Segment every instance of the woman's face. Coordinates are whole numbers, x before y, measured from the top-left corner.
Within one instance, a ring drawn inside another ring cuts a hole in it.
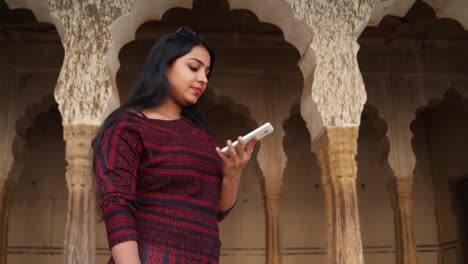
[[[170,84],[171,94],[170,100],[181,106],[185,106],[195,104],[201,95],[205,91],[208,80],[207,75],[210,70],[210,56],[207,50],[202,46],[199,45],[194,47],[191,51],[175,60],[167,69],[167,77]]]

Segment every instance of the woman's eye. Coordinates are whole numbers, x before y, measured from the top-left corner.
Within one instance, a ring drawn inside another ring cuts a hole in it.
[[[198,68],[191,66],[189,66],[190,70],[194,72],[195,72],[199,69]]]

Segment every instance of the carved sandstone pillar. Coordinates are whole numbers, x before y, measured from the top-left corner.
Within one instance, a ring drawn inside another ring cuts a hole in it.
[[[391,168],[395,176],[394,182],[389,185],[390,189],[389,191],[394,212],[395,239],[397,264],[417,264],[416,253],[416,248],[413,227],[413,212],[412,207],[413,200],[412,196],[413,184],[413,171],[415,167],[416,161],[411,142],[413,136],[410,130],[410,125],[414,117],[414,108],[409,100],[393,100],[393,102],[398,102],[398,106],[392,106],[400,110],[398,112],[390,111],[387,120],[389,120],[387,134],[390,144],[390,150],[388,160]],[[394,98],[402,98],[400,96]]]
[[[397,264],[416,264],[416,249],[413,228],[413,182],[412,177],[401,177],[399,178],[395,178],[393,183],[389,184],[389,189],[392,206],[394,213],[395,232],[396,254]]]
[[[8,221],[11,205],[11,193],[10,189],[7,184],[5,179],[1,179],[0,182],[0,235],[1,233],[0,242],[0,264],[7,264],[7,258],[8,236]]]
[[[78,1],[72,0],[48,0],[51,11],[51,16],[56,23],[57,27],[65,29],[65,35],[61,37],[65,52],[63,65],[57,83],[55,91],[55,98],[58,103],[64,125],[73,124],[83,124],[100,125],[104,114],[117,107],[118,98],[114,92],[116,90],[114,76],[112,76],[107,58],[108,52],[112,44],[111,29],[116,20],[129,13],[133,6],[135,0],[115,0],[111,1],[91,0]]]
[[[313,145],[313,149],[317,156],[322,174],[322,182],[324,189],[325,195],[328,243],[327,247],[328,259],[328,263],[347,264],[363,264],[363,258],[358,205],[358,199],[356,189],[357,168],[355,158],[357,147],[357,142],[358,128],[354,127],[348,128],[328,128]]]
[[[64,137],[66,144],[66,160],[68,164],[66,170],[66,176],[68,192],[68,203],[67,220],[65,230],[64,263],[95,263],[95,207],[96,209],[94,186],[94,179],[92,171],[92,155],[91,142],[97,132],[98,127],[89,125],[69,125],[64,127]]]
[[[63,258],[65,264],[95,264],[95,211],[94,192],[92,188],[93,177],[91,169],[92,162],[90,148],[91,140],[95,135],[97,128],[106,114],[117,105],[118,97],[113,76],[107,58],[108,51],[112,45],[111,29],[116,20],[129,13],[133,6],[135,0],[117,0],[111,1],[89,0],[82,1],[68,0],[49,0],[50,15],[56,26],[64,32],[61,36],[64,49],[64,61],[55,90],[55,98],[58,103],[64,127],[64,136],[66,143],[66,159],[68,163],[66,174],[69,196]]]
[[[361,114],[366,98],[366,94],[364,85],[357,61],[357,52],[359,48],[357,39],[362,30],[368,23],[372,10],[381,1],[377,0],[347,1],[334,0],[326,1],[288,0],[296,16],[307,24],[313,32],[313,38],[309,48],[314,51],[315,67],[309,72],[303,72],[305,83],[301,103],[301,113],[306,123],[311,136],[312,148],[319,160],[325,193],[328,236],[327,254],[329,264],[363,264],[363,255],[359,221],[358,202],[356,192],[356,164],[354,159],[357,148],[357,137]]]
[[[280,204],[279,206],[280,190],[281,184],[270,181],[265,182],[265,194],[266,222],[267,233],[266,242],[266,246],[267,250],[266,255],[266,264],[281,264],[281,248],[280,233],[279,218]]]
[[[280,233],[279,216],[280,206],[279,202],[281,185],[283,176],[283,172],[286,166],[287,158],[283,150],[282,141],[284,134],[282,127],[274,124],[276,128],[276,132],[261,142],[260,149],[257,156],[257,160],[262,171],[264,179],[264,183],[265,197],[264,197],[266,212],[266,225],[267,231],[266,236],[266,264],[281,264],[281,252]]]

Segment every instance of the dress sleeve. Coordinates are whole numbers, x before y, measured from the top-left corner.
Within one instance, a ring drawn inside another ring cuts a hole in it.
[[[237,202],[237,200],[232,207],[224,211],[218,211],[217,219],[219,223],[220,222],[226,218],[226,217],[232,210],[235,206]]]
[[[108,241],[110,249],[117,244],[127,241],[134,240],[138,240],[135,224],[135,219],[136,183],[140,158],[142,151],[142,145],[139,134],[134,130],[128,128],[128,124],[118,123],[107,128],[102,137],[94,156],[95,161],[94,171],[96,179],[97,189],[97,199],[102,211],[102,216],[106,226]]]

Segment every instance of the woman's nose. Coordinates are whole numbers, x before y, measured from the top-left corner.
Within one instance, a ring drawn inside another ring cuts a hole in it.
[[[208,81],[207,77],[204,73],[200,73],[198,76],[199,83],[200,82],[204,84],[206,84]]]

